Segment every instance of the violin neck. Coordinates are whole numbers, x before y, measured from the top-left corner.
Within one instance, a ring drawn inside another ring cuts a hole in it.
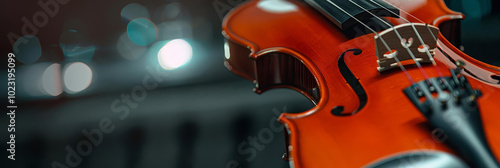
[[[344,0],[305,0],[305,2],[314,8],[335,24],[338,27],[344,31],[353,27],[359,24],[359,21],[372,24],[377,24],[378,19],[372,19],[375,17],[373,15],[367,12],[368,11],[374,14],[378,17],[398,17],[399,13],[399,9],[383,1],[379,0],[352,0],[348,1]]]

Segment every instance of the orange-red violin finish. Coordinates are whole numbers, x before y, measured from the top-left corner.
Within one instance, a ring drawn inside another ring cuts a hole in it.
[[[233,72],[251,80],[257,85],[255,91],[259,93],[274,88],[290,88],[301,92],[317,105],[304,113],[293,114],[283,113],[278,120],[285,125],[289,132],[288,159],[296,167],[318,168],[323,167],[363,167],[389,156],[402,152],[431,150],[444,152],[460,157],[457,151],[445,143],[446,138],[429,125],[427,119],[402,91],[413,84],[399,68],[385,72],[377,71],[377,60],[374,33],[352,38],[347,37],[337,26],[305,2],[296,0],[280,1],[278,5],[265,1],[254,0],[246,2],[228,14],[223,22],[223,34],[227,38],[230,54],[226,56],[225,65]],[[456,61],[464,62],[462,75],[466,76],[472,88],[480,90],[482,94],[477,100],[486,139],[495,158],[500,159],[500,115],[498,108],[500,97],[500,86],[490,76],[500,74],[500,68],[476,60],[466,55],[454,46],[454,26],[453,22],[465,18],[462,14],[449,10],[441,0],[389,0],[385,2],[399,8],[401,16],[412,22],[418,23],[422,22],[441,28],[437,42],[438,49],[434,50],[435,67],[431,64],[423,64],[423,69],[430,78],[439,77],[439,71],[445,76],[452,76],[450,69],[457,68]],[[366,102],[360,101],[359,94],[346,81],[338,61],[341,55],[344,62],[366,92]],[[408,73],[416,83],[425,80],[423,73],[415,66],[406,66]],[[356,113],[349,116],[340,116],[332,115],[332,109],[343,107],[344,113]],[[397,25],[406,23],[402,18],[385,18],[393,24]],[[358,55],[346,50],[356,48],[363,51]]]

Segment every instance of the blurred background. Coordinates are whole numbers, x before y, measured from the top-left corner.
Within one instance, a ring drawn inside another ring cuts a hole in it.
[[[16,115],[16,162],[6,160],[9,137],[7,128],[9,116],[2,114],[0,118],[1,124],[0,139],[2,146],[1,167],[126,167],[130,168],[147,167],[224,167],[237,164],[241,167],[288,167],[288,163],[280,159],[285,150],[283,129],[274,129],[279,125],[275,120],[281,112],[302,112],[314,106],[305,97],[294,91],[283,89],[272,90],[261,95],[252,92],[254,84],[229,72],[223,65],[225,50],[224,40],[221,34],[222,17],[232,8],[244,0],[105,0],[17,0],[0,2],[2,25],[0,29],[3,37],[0,41],[3,65],[0,74],[4,80],[0,84],[1,88],[7,88],[6,75],[7,55],[10,51],[16,54],[16,103],[18,107]],[[462,25],[462,41],[465,52],[482,61],[500,66],[499,55],[495,50],[500,41],[500,15],[498,1],[482,0],[445,0],[450,8],[465,13],[467,18]],[[2,100],[2,109],[7,105],[6,96]],[[2,89],[2,95],[8,95],[6,89]]]

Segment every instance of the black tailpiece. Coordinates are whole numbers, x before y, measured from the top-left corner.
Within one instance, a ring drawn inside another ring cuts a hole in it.
[[[451,70],[452,77],[434,78],[421,81],[405,89],[404,92],[407,96],[428,120],[432,126],[442,130],[447,137],[445,142],[450,144],[452,148],[459,152],[462,157],[469,163],[471,167],[486,167],[490,168],[499,167],[498,163],[491,151],[486,140],[482,125],[477,99],[482,93],[478,90],[474,90],[463,75],[459,75],[461,69]]]

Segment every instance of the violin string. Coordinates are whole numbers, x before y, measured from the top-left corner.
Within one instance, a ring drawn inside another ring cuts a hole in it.
[[[357,6],[362,9],[366,12],[373,16],[393,29],[395,33],[401,41],[402,43],[403,41],[403,39],[400,34],[394,26],[388,23],[384,20],[374,14],[358,4],[351,0],[349,0],[351,3]],[[409,46],[405,45],[402,46],[407,50],[407,51],[423,75],[430,85],[428,74],[427,76],[427,74],[419,62],[416,58],[414,54],[409,48]],[[406,44],[406,41],[405,42]]]
[[[395,7],[409,16],[410,16],[415,19],[419,21],[421,23],[425,24],[428,30],[435,41],[437,41],[437,39],[432,32],[428,24],[417,17],[406,11],[390,3],[385,0],[383,0],[385,3],[389,4],[394,7]],[[404,18],[402,17],[401,17],[399,18]],[[405,18],[404,20],[406,20]]]
[[[427,55],[431,61],[436,70],[441,78],[443,78],[443,75],[437,66],[437,65],[434,59],[431,55],[428,49],[429,49],[425,44],[414,24],[405,18],[394,12],[388,9],[382,5],[378,3],[373,0],[369,0],[373,3],[379,6],[402,19],[408,23],[410,23],[418,38],[424,48]],[[437,42],[437,40],[433,33],[430,29],[427,23],[424,23],[435,41]],[[407,12],[395,6],[393,7],[397,8],[397,9],[406,13]],[[421,21],[423,21],[419,19],[415,17],[417,20]],[[414,17],[413,15],[409,14],[410,15],[413,17]]]
[[[400,8],[395,5],[392,4],[386,0],[381,0],[388,4],[396,8],[400,11],[404,12],[407,15],[417,20],[421,23],[425,24],[427,28],[427,29],[436,43],[438,39],[437,38],[432,32],[428,24],[419,18],[404,10]],[[433,64],[438,73],[440,77],[442,82],[444,82],[444,77],[442,73],[437,66],[433,59],[432,58]],[[388,11],[392,13],[393,13],[392,11],[388,10],[384,7],[381,5],[377,3],[372,0],[369,0],[372,2],[382,7]],[[410,21],[403,17],[402,18],[399,14],[395,14],[407,22],[411,23],[410,22]]]
[[[337,8],[354,19],[362,25],[368,29],[376,35],[376,37],[379,37],[389,53],[392,53],[392,51],[386,42],[378,33],[355,17],[330,0],[328,0],[326,1]],[[409,79],[412,84],[415,84],[415,82],[411,76],[407,71],[406,69],[402,64],[397,57],[397,56],[392,57],[394,58],[400,68],[404,73],[408,79]]]

